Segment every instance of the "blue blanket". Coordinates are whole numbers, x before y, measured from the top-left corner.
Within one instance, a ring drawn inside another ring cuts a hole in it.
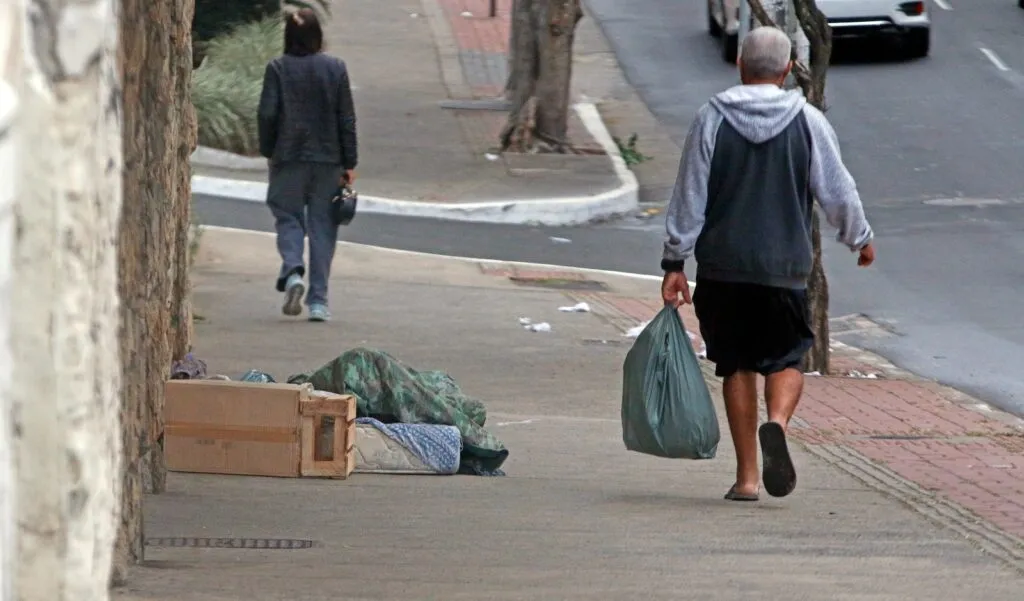
[[[409,424],[399,423],[387,424],[372,418],[357,418],[356,423],[371,425],[401,445],[437,473],[448,475],[458,473],[462,448],[462,438],[458,429],[452,426],[421,424]]]

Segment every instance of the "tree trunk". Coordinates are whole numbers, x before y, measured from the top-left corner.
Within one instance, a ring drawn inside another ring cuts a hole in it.
[[[195,145],[195,120],[190,97],[190,81],[192,68],[191,29],[194,0],[123,0],[120,20],[121,50],[119,55],[124,85],[124,200],[119,248],[120,285],[122,300],[123,398],[125,464],[123,505],[115,565],[115,583],[124,582],[129,566],[143,558],[142,492],[163,492],[167,478],[163,454],[163,385],[173,359],[182,357],[189,349],[192,322],[189,298],[188,262],[190,197],[190,155]]]
[[[506,86],[512,107],[508,122],[501,135],[501,146],[503,150],[518,152],[545,151],[566,152],[569,148],[567,133],[573,55],[572,51],[576,25],[583,15],[579,0],[516,0],[512,17],[513,42],[510,46],[511,59],[509,80]]]
[[[809,103],[825,112],[825,91],[827,72],[831,59],[832,42],[831,31],[826,18],[817,7],[815,0],[789,0],[792,4],[792,12],[796,22],[792,36],[800,64],[806,65],[797,78]],[[830,330],[828,314],[829,300],[829,290],[822,259],[822,243],[819,213],[815,211],[812,217],[813,262],[808,284],[812,328],[815,334],[815,343],[804,358],[804,371],[828,374],[830,369]]]
[[[19,318],[13,322],[11,343],[18,351],[11,362],[17,473],[18,552],[14,598],[24,601],[97,601],[107,599],[119,503],[121,440],[118,421],[120,370],[118,351],[117,234],[121,197],[120,95],[115,58],[117,40],[116,3],[101,0],[6,2],[0,10],[4,19],[16,15],[19,27],[12,38],[0,38],[0,45],[10,43],[16,55],[0,62],[15,67],[19,100],[17,120],[18,167],[5,174],[16,174],[15,223],[11,311]]]
[[[539,7],[547,0],[515,0],[511,21],[512,38],[509,50],[510,58],[509,78],[506,86],[508,98],[512,105],[508,121],[501,134],[501,149],[516,152],[526,152],[532,145],[534,125],[533,100],[537,77],[539,56],[538,38],[535,25],[538,21]]]
[[[536,93],[536,136],[563,153],[568,144],[567,136],[574,40],[576,26],[583,14],[578,0],[547,0],[546,31],[539,38],[540,57]]]
[[[770,5],[759,0],[748,0],[752,12],[760,24],[778,26],[789,33],[795,47],[798,60],[793,75],[809,103],[823,111],[825,110],[825,87],[832,46],[831,31],[826,18],[817,8],[815,0],[770,0]],[[822,261],[822,245],[819,214],[816,209],[812,215],[812,239],[813,257],[812,268],[808,281],[808,293],[811,315],[811,324],[815,337],[814,344],[804,359],[803,370],[809,372],[829,373],[830,353],[830,332],[828,314],[829,295],[828,284]]]
[[[506,100],[510,101],[513,99],[514,89],[517,81],[519,81],[515,75],[515,70],[517,63],[517,46],[521,33],[521,22],[516,17],[519,12],[519,6],[523,0],[512,0],[512,5],[511,9],[508,48],[506,59],[507,65],[507,75],[505,87],[503,93]],[[529,9],[525,14],[529,14]]]

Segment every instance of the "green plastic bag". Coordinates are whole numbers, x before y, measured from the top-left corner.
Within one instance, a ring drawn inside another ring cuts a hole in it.
[[[667,306],[643,330],[626,356],[623,368],[622,422],[624,443],[628,450],[661,457],[681,459],[710,459],[715,457],[720,438],[720,433],[716,411],[696,355],[677,310]]]

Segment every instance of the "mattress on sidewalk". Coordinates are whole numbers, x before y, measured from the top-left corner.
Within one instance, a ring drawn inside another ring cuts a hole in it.
[[[418,474],[451,475],[458,472],[462,448],[460,431],[452,426],[417,424],[386,424],[371,418],[359,418],[356,424],[356,439],[354,447],[356,473],[395,474]]]

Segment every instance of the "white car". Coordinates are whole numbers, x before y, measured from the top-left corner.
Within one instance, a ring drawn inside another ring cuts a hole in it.
[[[925,1],[876,0],[817,0],[817,6],[827,18],[832,30],[833,41],[860,39],[896,38],[901,42],[907,58],[922,58],[928,55],[930,48],[930,19]],[[721,39],[723,59],[731,63],[735,62],[738,50],[739,14],[740,3],[747,0],[708,0],[708,28],[711,35]]]

